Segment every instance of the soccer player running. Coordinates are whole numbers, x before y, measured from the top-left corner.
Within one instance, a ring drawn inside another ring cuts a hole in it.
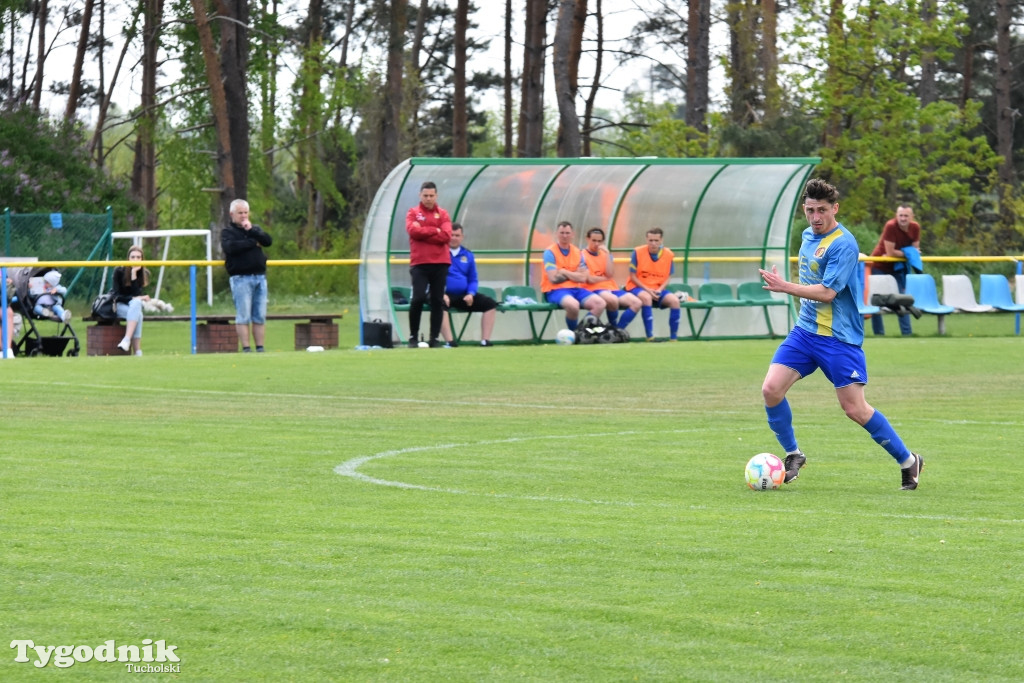
[[[837,189],[821,179],[812,179],[804,188],[804,212],[811,226],[803,231],[799,259],[799,284],[788,282],[773,265],[771,270],[758,269],[766,290],[800,297],[801,305],[796,325],[776,351],[764,381],[762,389],[769,425],[785,452],[786,484],[796,479],[806,460],[797,443],[792,424],[792,413],[786,397],[787,392],[798,380],[819,368],[836,389],[838,400],[846,415],[863,427],[901,466],[902,490],[916,490],[923,463],[921,456],[909,451],[884,415],[866,402],[864,388],[868,380],[865,355],[861,346],[864,336],[863,319],[858,310],[853,288],[859,251],[856,240],[836,218],[839,207]]]

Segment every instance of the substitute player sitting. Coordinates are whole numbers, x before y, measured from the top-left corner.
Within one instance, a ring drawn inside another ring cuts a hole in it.
[[[448,309],[466,312],[479,312],[481,316],[481,346],[488,347],[492,346],[490,339],[495,322],[497,303],[494,299],[478,292],[479,283],[474,253],[462,246],[464,234],[463,227],[457,223],[452,223],[449,247],[452,261],[448,271],[444,299],[446,307],[441,329],[442,336],[450,346],[458,346],[452,334]]]
[[[610,324],[624,330],[640,311],[641,302],[638,297],[620,288],[614,279],[614,262],[611,254],[605,244],[605,233],[601,228],[595,227],[588,230],[586,234],[587,242],[586,247],[582,252],[588,272],[585,288],[598,294],[605,300],[608,319]],[[620,309],[626,309],[620,318],[619,314]]]
[[[567,328],[576,331],[580,309],[585,307],[594,317],[599,317],[606,308],[605,300],[599,295],[586,289],[584,285],[587,280],[587,267],[580,250],[575,244],[573,227],[567,220],[558,223],[555,242],[543,252],[543,270],[541,276],[541,290],[547,302],[559,305],[565,311]]]
[[[656,227],[646,231],[646,244],[635,248],[631,256],[630,275],[626,289],[641,300],[641,313],[646,335],[648,341],[655,341],[653,331],[653,306],[670,309],[669,316],[670,340],[677,340],[681,313],[680,302],[676,294],[665,289],[674,271],[674,254],[670,249],[663,247],[663,229]]]

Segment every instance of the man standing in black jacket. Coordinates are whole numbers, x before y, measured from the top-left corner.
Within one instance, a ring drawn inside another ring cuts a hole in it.
[[[235,199],[229,206],[230,222],[221,232],[221,246],[225,259],[225,265],[230,277],[230,285],[236,310],[236,329],[243,352],[251,352],[249,327],[251,322],[253,340],[257,352],[264,352],[265,321],[267,303],[266,256],[262,248],[272,245],[272,237],[249,221],[249,205],[245,200]]]

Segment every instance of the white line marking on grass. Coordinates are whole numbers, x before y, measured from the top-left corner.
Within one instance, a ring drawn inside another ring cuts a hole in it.
[[[385,403],[437,405],[436,398],[420,399],[380,396],[365,396],[260,392],[239,392],[227,390],[189,389],[170,389],[154,387],[133,387],[134,391],[215,396],[242,396],[269,399],[339,400],[366,404],[373,402]],[[616,404],[612,405],[574,405],[573,410],[590,410],[598,412],[624,412],[676,414],[702,414],[707,411],[699,409],[662,408]],[[890,420],[895,426],[907,426],[920,422],[950,425],[1001,426],[1020,427],[1022,423],[1011,421],[991,421],[918,417],[901,419],[897,416]],[[562,410],[566,406],[559,404],[510,403],[499,400],[491,401],[480,400],[476,401],[446,401],[446,405],[535,409],[546,410]],[[57,386],[118,391],[123,391],[124,385],[89,384],[73,382],[61,382],[14,380],[7,384],[46,388]],[[714,415],[750,415],[752,410],[763,410],[763,404],[754,404],[750,410],[716,410]]]
[[[152,387],[136,387],[140,391],[147,391],[155,393],[169,393],[212,396],[235,396],[268,399],[298,399],[320,401],[327,400],[348,401],[366,404],[373,402],[407,404],[421,404],[436,407],[437,398],[419,399],[379,396],[362,396],[323,394],[308,394],[261,392],[239,392],[227,390],[189,389],[172,389]],[[699,414],[699,410],[687,411],[676,408],[660,408],[640,405],[633,407],[620,404],[610,405],[573,405],[573,410],[591,410],[599,412],[627,412],[677,414]],[[509,403],[501,400],[487,401],[452,401],[446,400],[444,404],[461,406],[515,408],[547,410],[561,410],[566,407],[562,404]],[[90,384],[66,382],[41,382],[18,380],[9,383],[48,388],[55,386],[121,391],[125,388],[120,385]],[[740,415],[746,414],[750,411],[719,411],[715,414],[727,415],[731,414]]]
[[[439,444],[430,446],[421,446],[392,450],[352,459],[335,467],[334,472],[339,475],[356,479],[363,482],[395,488],[419,490],[461,495],[473,495],[493,498],[565,503],[573,503],[631,507],[643,506],[664,507],[678,507],[674,504],[663,503],[624,501],[611,501],[569,497],[516,494],[481,493],[452,488],[421,485],[375,478],[358,472],[358,468],[370,461],[392,456],[418,452],[475,446],[518,443],[543,440],[564,440],[568,438],[578,438],[578,435],[560,434],[522,437],[462,443]],[[641,433],[648,434],[653,432],[622,431],[602,434],[590,434],[589,437],[610,437],[623,436]],[[703,431],[698,429],[677,429],[655,432],[670,434],[697,433]]]
[[[419,452],[544,440],[562,440],[576,436],[561,434],[523,437],[460,443],[453,443],[411,447],[386,451],[351,459],[333,468],[336,474],[371,484],[401,489],[514,500],[625,507],[684,508],[690,510],[707,510],[709,506],[649,501],[616,501],[559,496],[544,496],[524,494],[476,492],[447,487],[422,485],[376,478],[359,472],[359,468],[367,462],[393,456]],[[959,517],[943,515],[892,513],[874,511],[859,513],[845,510],[844,515],[880,517],[890,519],[920,520],[977,524],[993,523],[1015,525],[1024,524],[1024,519],[1007,519],[984,517]],[[702,433],[702,429],[676,429],[640,432],[633,430],[589,435],[595,437],[609,437],[657,433],[673,434]],[[832,515],[834,510],[805,509],[801,510],[789,509],[789,511],[817,517]],[[770,507],[764,510],[778,512],[778,507]]]

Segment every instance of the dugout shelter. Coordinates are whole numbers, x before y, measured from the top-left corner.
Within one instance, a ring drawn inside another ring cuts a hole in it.
[[[395,307],[392,289],[410,285],[405,217],[408,209],[417,205],[421,183],[429,180],[437,184],[439,205],[466,229],[464,245],[476,254],[480,283],[499,292],[511,286],[530,285],[539,291],[542,252],[553,243],[557,223],[566,219],[574,225],[580,247],[589,228],[602,227],[616,262],[616,280],[624,286],[632,249],[645,243],[647,229],[661,226],[665,243],[676,255],[673,283],[687,284],[696,294],[703,283],[724,283],[736,294],[739,284],[758,280],[757,268],[774,266],[788,272],[790,235],[805,182],[820,158],[701,158],[473,159],[409,158],[398,165],[382,183],[370,207],[364,229],[359,276],[361,319],[391,321],[396,341],[408,336],[407,316]],[[788,304],[760,310],[748,307],[715,307],[706,320],[701,338],[737,338],[785,334],[793,322],[794,308]],[[518,312],[499,313],[494,336],[496,340],[531,340],[531,322]],[[552,339],[565,320],[557,311],[543,338]],[[667,335],[667,314],[655,312],[656,334]],[[466,327],[467,340],[479,333],[479,324]],[[687,336],[685,322],[679,336]]]

